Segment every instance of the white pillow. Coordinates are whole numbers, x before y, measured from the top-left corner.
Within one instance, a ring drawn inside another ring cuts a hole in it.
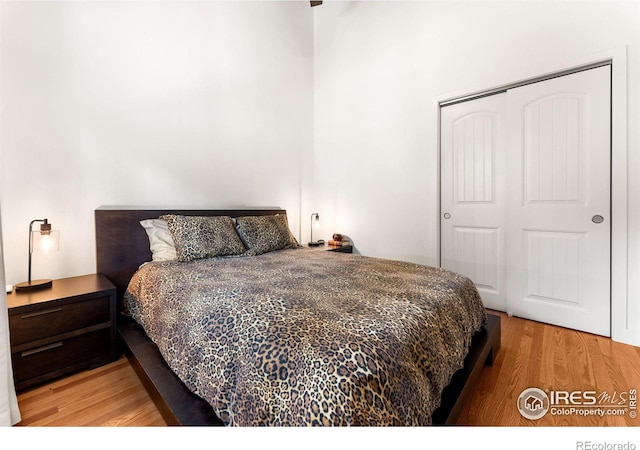
[[[172,261],[177,259],[177,256],[175,244],[168,228],[167,221],[162,219],[148,219],[140,221],[141,226],[145,229],[149,239],[150,247],[153,261]]]

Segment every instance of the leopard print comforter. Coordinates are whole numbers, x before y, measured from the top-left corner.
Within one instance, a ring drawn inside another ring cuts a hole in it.
[[[124,298],[126,309],[145,330],[172,369],[192,391],[209,402],[225,424],[237,426],[271,425],[290,426],[326,425],[401,426],[431,425],[431,415],[440,404],[440,396],[455,371],[462,367],[472,335],[487,321],[478,292],[470,279],[445,270],[409,263],[299,248],[266,253],[260,256],[204,259],[190,262],[154,262],[144,265],[133,277]]]

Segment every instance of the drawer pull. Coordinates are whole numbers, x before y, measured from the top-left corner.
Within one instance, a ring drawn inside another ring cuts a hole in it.
[[[64,342],[59,342],[55,343],[44,346],[30,350],[22,352],[20,357],[25,357],[42,352],[60,347],[62,347],[63,343]]]
[[[63,310],[61,306],[56,308],[52,308],[47,310],[44,310],[21,316],[21,319],[25,319],[39,316],[57,312],[61,312]]]

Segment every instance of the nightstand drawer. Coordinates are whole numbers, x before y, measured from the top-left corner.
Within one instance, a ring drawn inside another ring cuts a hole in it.
[[[19,389],[24,384],[30,384],[33,380],[37,381],[39,377],[52,374],[59,376],[77,370],[83,366],[89,367],[93,359],[108,355],[110,351],[110,329],[107,328],[90,333],[19,352],[12,353],[12,360],[14,375]]]
[[[14,346],[44,338],[61,334],[69,331],[81,329],[89,326],[110,321],[110,297],[99,297],[78,302],[65,304],[60,306],[52,305],[35,311],[10,315],[11,346]]]

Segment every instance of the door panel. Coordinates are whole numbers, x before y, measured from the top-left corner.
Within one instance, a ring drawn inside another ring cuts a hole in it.
[[[525,230],[524,263],[525,267],[524,294],[527,300],[561,304],[565,306],[569,305],[580,306],[580,300],[584,294],[581,289],[580,274],[584,272],[582,265],[587,237],[585,233],[564,233],[541,231]]]
[[[584,201],[580,194],[584,194],[584,169],[585,159],[581,157],[584,144],[584,119],[585,95],[564,94],[566,95],[549,96],[523,107],[525,142],[524,148],[525,192],[527,203],[547,203],[551,202],[572,203]]]
[[[453,248],[455,252],[454,258],[456,271],[464,274],[474,281],[478,289],[496,294],[500,291],[499,286],[501,280],[498,275],[498,268],[500,264],[498,257],[498,239],[499,233],[497,228],[475,228],[455,226],[453,230]]]

